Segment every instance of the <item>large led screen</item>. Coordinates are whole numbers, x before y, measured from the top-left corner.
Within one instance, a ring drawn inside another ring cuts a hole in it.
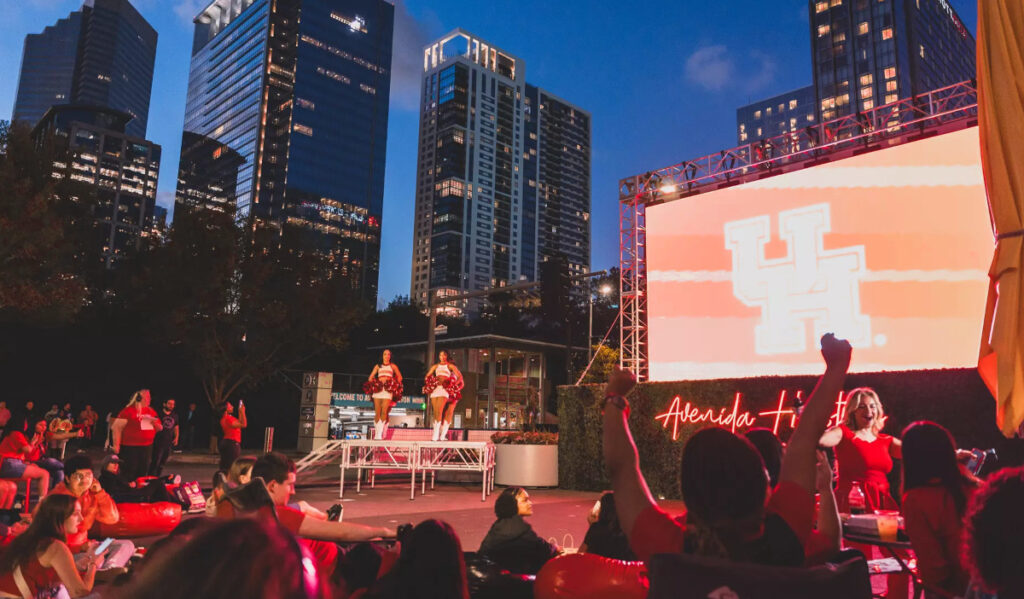
[[[822,366],[817,339],[827,331],[849,339],[855,348],[853,371],[866,372],[975,366],[977,359],[993,245],[980,162],[978,128],[971,128],[650,207],[647,214],[650,379],[659,381],[821,373]]]

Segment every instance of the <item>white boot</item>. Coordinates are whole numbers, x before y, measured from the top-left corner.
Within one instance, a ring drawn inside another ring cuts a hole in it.
[[[389,426],[389,422],[386,420],[382,421],[381,422],[381,439],[386,439],[387,433]]]
[[[431,441],[437,441],[439,440],[441,424],[440,422],[435,421],[433,424]]]
[[[449,440],[447,434],[448,436],[448,432],[450,425],[450,423],[446,421],[442,425],[440,433],[440,439],[445,441]]]
[[[374,421],[374,435],[373,439],[378,440],[382,438],[382,423],[379,421]]]

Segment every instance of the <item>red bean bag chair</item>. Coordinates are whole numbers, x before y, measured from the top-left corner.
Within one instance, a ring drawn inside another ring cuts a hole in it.
[[[628,562],[585,553],[563,555],[549,560],[537,574],[534,589],[534,596],[538,599],[564,599],[575,598],[606,599],[641,599],[646,598],[649,586],[646,568],[643,562]]]
[[[156,503],[123,503],[117,505],[120,516],[119,521],[114,524],[106,524],[96,521],[91,531],[92,535],[99,538],[111,537],[118,538],[131,538],[167,534],[181,522],[181,505],[174,503],[166,502]]]

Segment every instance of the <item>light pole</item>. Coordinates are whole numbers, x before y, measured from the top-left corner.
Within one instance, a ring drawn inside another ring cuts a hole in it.
[[[593,336],[592,332],[593,326],[593,307],[595,295],[593,293],[589,293],[588,324],[588,365],[593,358],[593,351],[592,342]],[[607,296],[612,292],[612,287],[608,284],[603,284],[599,289],[600,294]]]

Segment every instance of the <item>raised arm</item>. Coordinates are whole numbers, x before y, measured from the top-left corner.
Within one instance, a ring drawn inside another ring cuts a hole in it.
[[[817,523],[817,530],[830,541],[829,549],[833,555],[841,550],[841,521],[832,485],[833,479],[832,471],[827,456],[823,451],[817,451],[816,484],[820,499]]]
[[[789,481],[797,484],[813,494],[815,490],[816,449],[831,415],[838,395],[842,390],[852,353],[852,348],[846,340],[837,339],[830,333],[821,337],[821,352],[826,364],[826,368],[807,402],[797,426],[792,435],[781,464],[780,481]]]
[[[611,375],[607,386],[603,412],[603,456],[608,469],[615,497],[616,511],[623,531],[630,535],[637,517],[646,509],[656,504],[641,472],[637,450],[627,423],[629,409],[624,396],[635,386],[635,381],[630,373],[617,368]]]

